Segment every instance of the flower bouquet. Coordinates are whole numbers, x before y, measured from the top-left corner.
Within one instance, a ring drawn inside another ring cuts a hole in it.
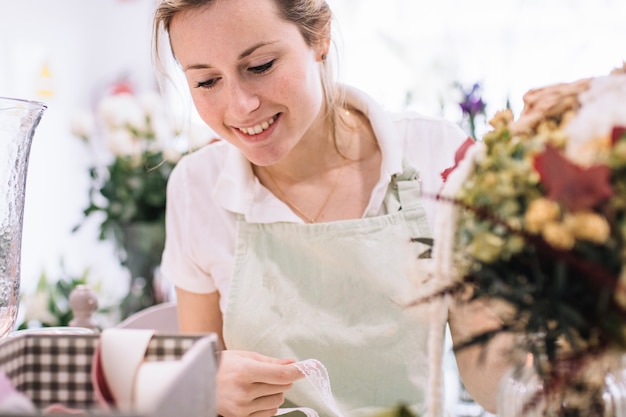
[[[164,300],[154,280],[154,270],[160,262],[165,238],[165,223],[166,186],[171,171],[182,156],[209,143],[213,138],[212,132],[206,127],[192,124],[186,129],[177,126],[171,118],[166,101],[161,95],[155,92],[136,94],[127,86],[120,84],[100,101],[95,112],[83,112],[75,118],[71,131],[95,149],[96,161],[89,171],[91,182],[89,192],[89,203],[84,212],[85,218],[100,214],[99,238],[114,240],[122,264],[130,270],[131,280],[128,295],[122,304],[122,318]]]
[[[608,75],[532,90],[524,96],[525,108],[516,121],[509,110],[497,113],[490,122],[492,129],[479,141],[468,140],[457,152],[456,165],[445,173],[445,186],[438,197],[440,206],[433,247],[434,268],[445,287],[440,294],[453,294],[461,298],[470,288],[471,298],[488,302],[502,321],[497,330],[477,335],[460,347],[485,343],[501,331],[517,335],[514,350],[523,352],[521,365],[530,364],[535,374],[536,389],[527,394],[518,414],[572,416],[607,415],[623,405],[608,405],[603,396],[606,376],[613,366],[620,366],[626,343],[626,66]],[[625,398],[624,384],[620,395]]]

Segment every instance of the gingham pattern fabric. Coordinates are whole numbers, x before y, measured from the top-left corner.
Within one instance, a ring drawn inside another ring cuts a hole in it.
[[[0,371],[7,375],[17,390],[29,397],[38,408],[42,409],[52,404],[60,403],[68,407],[86,410],[93,410],[98,408],[90,377],[92,357],[100,337],[96,334],[75,335],[29,334],[11,338],[0,344]],[[200,337],[196,335],[157,335],[152,338],[146,353],[146,360],[151,361],[179,359]]]
[[[177,360],[187,351],[200,336],[180,335],[166,337],[162,335],[157,335],[151,340],[147,350],[145,360],[150,361],[159,360],[157,361],[173,360]]]

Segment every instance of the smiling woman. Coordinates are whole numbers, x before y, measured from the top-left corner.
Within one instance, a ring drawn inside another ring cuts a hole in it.
[[[420,192],[435,193],[441,185],[440,172],[453,163],[453,150],[466,137],[456,124],[412,113],[390,114],[364,93],[330,79],[331,13],[325,0],[204,0],[163,0],[157,8],[154,25],[158,49],[163,28],[169,36],[170,47],[199,116],[224,140],[180,161],[168,183],[167,235],[161,271],[176,287],[181,331],[218,333],[225,346],[217,382],[218,413],[225,416],[272,416],[283,403],[317,410],[323,415],[338,416],[336,409],[304,384],[294,361],[314,358],[327,367],[341,414],[374,413],[406,403],[417,412],[439,414],[437,365],[441,356],[447,307],[435,303],[435,316],[427,308],[408,314],[401,306],[409,298],[428,289],[418,258],[427,248],[412,237],[428,238],[435,213],[426,209]],[[468,362],[466,383],[487,407],[493,407],[497,377],[502,368],[497,357],[488,357],[488,372],[472,373],[476,351],[457,357]],[[479,306],[450,308],[450,318],[456,317],[454,330],[494,326],[488,313]]]
[[[320,39],[315,41],[315,49],[309,49],[296,26],[277,19],[275,8],[268,8],[264,2],[255,2],[254,6],[243,7],[237,2],[218,2],[202,13],[194,12],[175,15],[170,24],[170,37],[174,53],[185,74],[195,106],[202,119],[223,138],[238,147],[246,157],[259,166],[274,164],[293,148],[306,131],[310,130],[321,110],[323,91],[317,68],[308,64],[322,61],[321,56],[327,53],[328,43]],[[289,141],[265,140],[276,130],[293,139]],[[224,42],[214,42],[210,48],[201,48],[197,45],[200,39],[224,39]],[[274,24],[272,33],[268,33],[266,23],[271,20]],[[237,33],[238,36],[224,37],[223,33]],[[321,134],[324,130],[314,129]],[[261,101],[266,103],[260,109]]]
[[[441,0],[328,0],[336,18],[330,25],[332,42],[320,50],[319,34],[328,28],[311,21],[295,27],[285,27],[285,21],[295,21],[293,15],[283,14],[277,25],[262,25],[268,18],[267,1],[251,2],[255,9],[241,8],[232,12],[233,19],[210,21],[226,11],[227,2],[214,0],[214,15],[186,11],[190,22],[207,18],[211,39],[202,35],[174,47],[179,63],[167,56],[170,46],[163,36],[160,51],[168,73],[175,81],[174,90],[166,90],[175,111],[199,117],[187,91],[192,91],[205,119],[227,139],[242,146],[241,153],[224,153],[226,142],[211,147],[213,153],[195,159],[194,169],[178,171],[179,181],[197,185],[193,192],[172,194],[180,201],[178,222],[198,232],[189,235],[169,233],[189,245],[168,256],[186,261],[181,269],[170,270],[170,278],[203,300],[206,296],[219,304],[205,307],[210,324],[221,328],[221,312],[226,310],[234,261],[230,258],[236,246],[233,212],[266,223],[324,223],[309,227],[326,227],[329,220],[354,220],[386,213],[385,193],[389,184],[381,180],[403,170],[393,157],[407,153],[412,163],[418,166],[425,191],[439,189],[438,171],[447,167],[461,134],[449,124],[402,120],[403,134],[388,134],[385,111],[410,109],[456,121],[461,119],[455,82],[470,86],[479,81],[488,116],[506,105],[508,96],[514,112],[521,110],[521,95],[531,87],[605,73],[626,58],[626,32],[621,17],[626,15],[626,2],[619,0],[477,1]],[[78,237],[70,232],[82,214],[88,187],[85,150],[69,133],[69,118],[77,109],[88,106],[103,82],[129,72],[141,88],[154,86],[149,54],[149,19],[156,1],[109,2],[87,5],[70,0],[15,2],[1,0],[3,22],[0,35],[0,95],[35,97],[42,71],[55,95],[46,97],[52,115],[39,127],[40,141],[33,146],[25,217],[23,261],[24,290],[32,289],[43,268],[53,277],[61,256],[72,273],[87,268],[115,292],[126,277],[115,262],[112,247],[99,245],[95,228]],[[404,139],[415,136],[428,137],[418,145],[408,139],[399,152],[390,136]],[[357,89],[336,90],[330,72]],[[261,270],[264,282],[270,286],[274,272],[269,262]],[[430,219],[434,211],[429,201],[421,201]],[[295,93],[294,87],[314,86],[303,95]],[[272,11],[295,1],[275,1]],[[211,193],[221,198],[218,204],[205,196]],[[296,311],[281,311],[284,316],[299,317]],[[219,27],[235,36],[226,37],[216,31]],[[337,108],[335,117],[320,117]],[[336,135],[336,141],[314,139],[329,139],[328,132]],[[288,244],[280,253],[293,254]],[[329,11],[321,7],[320,22]],[[212,235],[220,245],[207,244]],[[187,65],[187,71],[180,71],[178,64]],[[319,174],[320,165],[326,168],[324,176]],[[312,0],[313,7],[326,3]],[[434,156],[430,148],[442,149]],[[114,29],[106,22],[119,22]],[[228,239],[220,240],[224,229]]]

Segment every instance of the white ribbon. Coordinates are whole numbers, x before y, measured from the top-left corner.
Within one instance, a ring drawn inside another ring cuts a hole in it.
[[[344,417],[337,405],[332,393],[330,381],[327,370],[321,362],[315,359],[309,359],[294,363],[294,366],[304,375],[306,379],[320,396],[325,405],[334,413],[336,417]],[[279,409],[277,416],[289,413],[295,411],[300,411],[308,417],[319,417],[317,412],[311,408],[303,407],[289,408]]]

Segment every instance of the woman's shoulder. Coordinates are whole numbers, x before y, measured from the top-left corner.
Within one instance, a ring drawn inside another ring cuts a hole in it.
[[[226,156],[228,150],[225,142],[218,140],[183,156],[175,166],[170,178],[171,182],[184,181],[187,185],[191,185],[195,182],[201,181],[204,183],[214,183],[218,178],[223,166]]]
[[[445,147],[446,152],[448,147],[454,150],[464,141],[467,136],[457,124],[443,118],[425,115],[413,110],[397,111],[390,111],[382,106],[373,98],[363,91],[349,85],[341,85],[346,94],[347,102],[352,106],[366,114],[379,140],[402,141],[409,146],[414,147],[430,146],[434,144]]]
[[[218,139],[206,145],[183,156],[179,162],[180,165],[187,166],[202,166],[219,164],[223,163],[224,157],[228,151],[227,142]]]

